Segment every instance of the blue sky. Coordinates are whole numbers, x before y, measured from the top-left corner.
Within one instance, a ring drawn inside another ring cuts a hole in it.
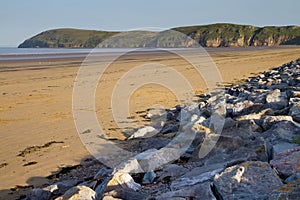
[[[300,25],[300,0],[253,0],[249,1],[241,0],[210,0],[206,1],[198,0],[108,0],[104,1],[100,0],[40,0],[0,0],[0,23],[1,29],[0,46],[16,46],[28,38],[37,34],[42,31],[55,28],[60,28],[65,27],[86,29],[105,30],[130,30],[143,27],[149,27],[170,28],[180,26],[197,25],[223,22],[254,25],[260,26],[271,25]]]

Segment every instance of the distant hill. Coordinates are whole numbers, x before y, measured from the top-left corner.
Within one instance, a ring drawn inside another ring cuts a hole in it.
[[[95,46],[111,36],[119,32],[111,32],[91,30],[84,30],[76,29],[64,28],[62,29],[57,29],[45,31],[31,38],[26,40],[17,47],[20,48],[36,48],[34,47],[53,48],[94,48]]]
[[[52,48],[62,47],[69,48],[93,48],[101,43],[100,47],[173,47],[191,46],[191,44],[186,38],[182,38],[182,34],[177,34],[170,36],[171,31],[153,32],[138,31],[133,33],[119,32],[112,32],[91,30],[69,29],[56,29],[43,32],[31,38],[26,40],[17,47],[22,48],[33,48],[37,47]],[[274,26],[258,27],[246,25],[226,24],[212,24],[210,25],[179,27],[170,29],[187,35],[204,47],[236,47],[259,46],[297,45],[300,45],[300,26],[284,26],[278,27]],[[106,42],[108,38],[110,42]]]

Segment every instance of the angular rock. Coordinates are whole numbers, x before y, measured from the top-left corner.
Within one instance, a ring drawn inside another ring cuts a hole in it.
[[[154,180],[156,178],[156,174],[152,171],[150,172],[145,173],[145,174],[142,180],[142,184],[151,184]]]
[[[181,153],[179,148],[166,148],[166,147],[151,153],[146,156],[138,155],[136,157],[140,164],[140,165],[144,171],[153,171],[162,166],[166,164],[179,158],[180,158]]]
[[[163,200],[170,199],[174,200],[179,199],[185,200],[183,199],[200,199],[215,200],[215,198],[213,193],[211,190],[210,186],[210,182],[204,182],[204,183],[193,185],[180,190],[177,190],[165,193],[155,198],[158,200]]]
[[[251,101],[255,103],[260,103],[264,104],[266,101],[267,92],[270,90],[260,89],[254,89],[248,97],[248,100]]]
[[[265,116],[263,117],[262,117],[260,121],[259,122],[259,123],[264,130],[267,130],[271,128],[273,124],[277,123],[281,121],[288,121],[293,122],[293,118],[290,116]]]
[[[289,114],[293,119],[294,121],[299,122],[300,122],[300,100],[298,97],[297,100],[295,100],[296,98],[293,100],[292,99],[291,107],[289,113]]]
[[[111,179],[111,177],[106,177],[108,178],[103,178],[105,179],[101,182],[102,183],[98,185],[95,189],[97,199],[102,199],[103,197],[103,195],[107,187],[107,185]]]
[[[215,189],[220,199],[225,199],[223,200],[232,199],[243,199],[247,200],[258,199],[268,199],[269,194],[275,189],[283,185],[279,178],[271,168],[268,163],[257,161],[253,161],[251,162],[245,162],[241,164],[230,167],[226,169],[220,174],[215,175],[213,183]]]
[[[252,102],[247,100],[245,101],[239,102],[235,104],[227,104],[227,112],[233,113],[230,115],[234,116],[237,116],[243,113],[246,113],[250,111],[248,110],[252,110],[251,107],[255,104]]]
[[[300,147],[296,147],[296,148],[288,150],[284,152],[279,153],[270,163],[273,168],[284,178],[286,178],[291,175],[300,172]]]
[[[188,169],[182,166],[174,164],[170,164],[166,166],[161,170],[163,171],[158,174],[158,179],[159,181],[163,181],[164,179],[168,177],[173,180],[184,174],[188,171]]]
[[[297,181],[295,180],[300,179],[300,173],[297,173],[293,174],[287,178],[286,178],[284,182],[287,183]]]
[[[66,191],[74,186],[75,186],[80,182],[77,180],[67,180],[63,181],[57,182],[56,183],[46,187],[44,189],[48,190],[52,193],[61,195],[65,193]]]
[[[123,199],[113,197],[111,196],[105,196],[101,199],[104,200],[121,200]]]
[[[151,137],[155,135],[159,132],[158,130],[151,126],[146,126],[144,127],[139,129],[128,138],[128,139],[141,138],[147,138]]]
[[[222,164],[224,167],[231,163],[247,161],[248,160],[254,160],[267,161],[269,157],[265,148],[265,142],[262,138],[254,137],[250,131],[243,129],[234,129],[226,133],[226,132],[221,135],[215,134],[210,134],[206,136],[206,142],[199,145],[194,152],[192,157],[191,162],[196,161],[201,161],[206,167],[210,165],[217,164]],[[209,151],[209,153],[204,157],[200,156],[200,151],[204,152]]]
[[[117,171],[112,178],[107,184],[107,187],[111,187],[122,186],[120,187],[130,189],[136,191],[137,191],[141,189],[141,185],[135,182],[133,179],[127,172]]]
[[[268,106],[274,110],[278,110],[287,107],[288,103],[287,100],[287,96],[285,92],[280,92],[280,90],[279,89],[275,89],[275,90],[269,93],[266,98],[266,103],[267,101]]]
[[[279,142],[274,145],[273,146],[273,153],[272,158],[276,157],[276,156],[282,152],[286,151],[290,149],[296,148],[298,145],[299,147],[299,145],[292,143],[282,141],[280,142]]]
[[[103,199],[115,199],[132,200],[145,200],[150,198],[149,195],[146,194],[141,192],[137,192],[133,190],[129,189],[125,189],[120,187],[117,187],[110,191],[105,193]]]
[[[237,117],[236,120],[240,121],[245,120],[260,120],[263,116],[268,115],[273,115],[274,113],[274,111],[272,109],[268,108],[269,109],[265,109],[261,111],[258,113],[252,113],[250,114]]]
[[[177,132],[179,127],[179,123],[167,123],[169,124],[165,124],[164,126],[160,131],[161,134],[165,134],[170,133]]]
[[[114,170],[113,169],[105,168],[106,167],[102,168],[94,175],[94,179],[98,179],[106,177],[111,176]]]
[[[248,120],[238,120],[236,129],[238,129],[237,127],[243,128],[243,129],[247,130],[247,129],[252,132],[262,132],[262,128],[256,123],[256,120],[250,119]]]
[[[40,188],[35,188],[33,189],[27,194],[26,199],[29,200],[49,200],[51,196],[51,192],[49,190],[45,190]]]
[[[141,151],[145,151],[152,148],[156,149],[160,149],[166,146],[170,143],[171,139],[163,137],[153,137],[151,138],[146,138],[140,141],[139,144],[139,148],[140,146]]]
[[[63,196],[56,198],[56,200],[95,200],[96,198],[96,192],[90,188],[85,186],[78,186],[74,187],[70,188],[72,189],[67,190]]]
[[[298,200],[300,196],[300,179],[298,179],[293,182],[291,182],[280,187],[276,190],[275,190],[270,194],[269,199],[270,200]]]
[[[231,118],[230,117],[226,117],[228,118],[225,118],[225,120],[224,124],[223,129],[228,129],[229,128],[236,127],[238,123],[239,122],[237,122]]]
[[[117,166],[116,169],[117,171],[121,171],[129,173],[138,173],[145,172],[147,171],[143,169],[139,162],[141,160],[146,159],[152,155],[153,153],[157,151],[158,150],[153,148],[145,151],[126,161]]]
[[[215,169],[211,169],[204,167],[197,167],[193,169],[189,172],[180,177],[172,182],[171,185],[171,189],[174,190],[179,190],[188,188],[191,186],[205,182],[213,179],[214,176],[222,171],[223,171],[224,167],[216,166]]]

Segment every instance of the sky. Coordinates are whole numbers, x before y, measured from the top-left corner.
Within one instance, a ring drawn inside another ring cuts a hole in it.
[[[113,31],[122,31],[138,29],[145,27],[154,27],[166,29],[180,26],[199,25],[215,23],[232,23],[261,26],[278,25],[300,25],[300,0],[253,0],[249,1],[243,0],[207,0],[209,1],[198,0],[98,0],[0,0],[0,47],[15,47],[27,39],[43,31],[56,28],[74,28]]]

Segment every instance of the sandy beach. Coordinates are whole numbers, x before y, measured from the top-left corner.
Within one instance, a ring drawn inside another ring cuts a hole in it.
[[[36,185],[41,185],[49,181],[46,177],[64,167],[81,164],[90,155],[81,141],[76,130],[72,114],[72,99],[74,79],[84,58],[69,58],[67,59],[49,59],[18,61],[0,61],[0,130],[1,134],[0,149],[0,196],[4,196],[11,192],[10,189],[17,186]],[[198,94],[207,92],[205,84],[194,72],[185,61],[173,55],[137,55],[125,57],[112,64],[101,79],[96,95],[96,113],[102,120],[101,122],[105,130],[109,130],[108,138],[124,140],[127,136],[120,133],[113,119],[111,109],[111,95],[115,85],[125,72],[135,66],[151,61],[162,62],[176,69],[190,80],[193,87]],[[218,68],[225,83],[235,83],[252,75],[283,64],[300,57],[300,47],[287,48],[252,49],[215,51],[209,53]],[[145,110],[155,104],[160,104],[167,108],[180,104],[172,92],[158,85],[148,85],[138,90],[130,98],[130,117],[137,120],[139,124],[144,124],[139,112]]]

